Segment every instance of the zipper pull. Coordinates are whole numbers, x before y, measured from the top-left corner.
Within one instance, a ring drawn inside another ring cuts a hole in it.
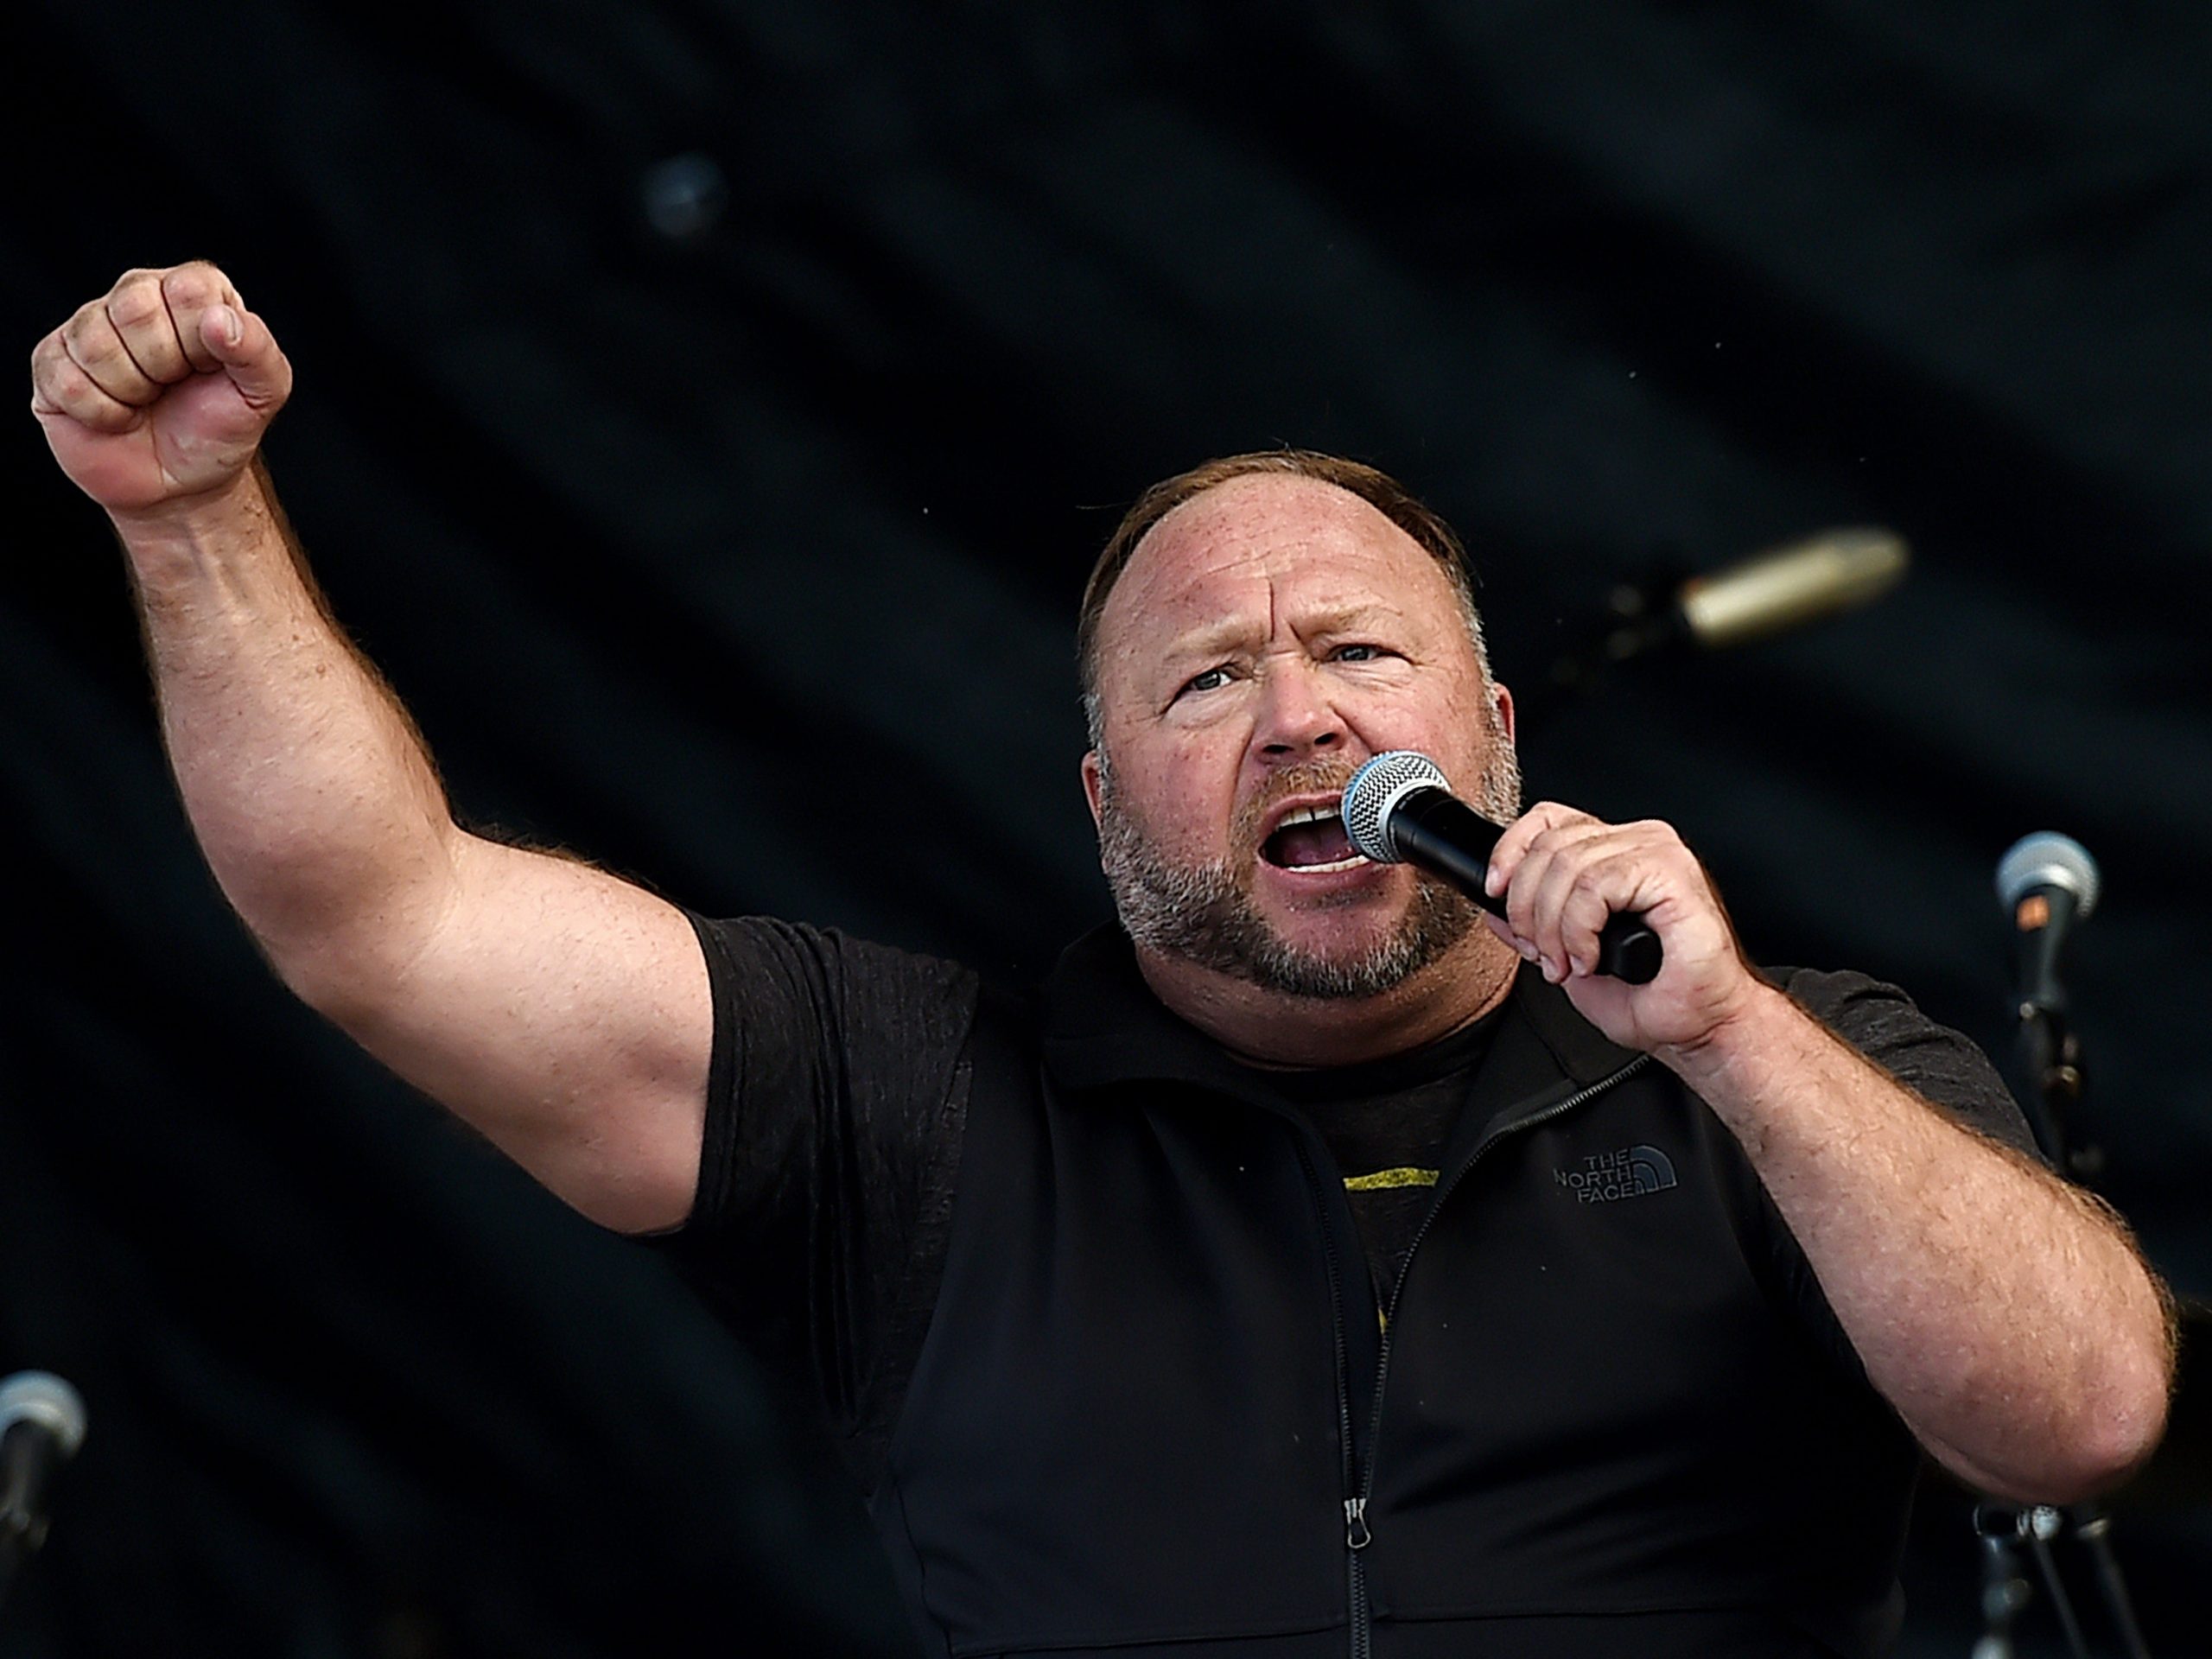
[[[1348,1548],[1356,1551],[1364,1548],[1371,1541],[1371,1533],[1365,1521],[1364,1511],[1367,1499],[1363,1497],[1344,1499],[1344,1507],[1346,1521],[1346,1541]]]

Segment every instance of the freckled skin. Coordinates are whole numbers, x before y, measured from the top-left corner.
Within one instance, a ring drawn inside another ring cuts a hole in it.
[[[1491,757],[1492,698],[1510,734],[1510,699],[1486,682],[1450,581],[1427,552],[1369,503],[1330,484],[1288,475],[1232,479],[1175,509],[1146,536],[1111,594],[1099,625],[1099,694],[1116,800],[1166,858],[1188,866],[1224,860],[1249,876],[1254,906],[1280,937],[1307,951],[1346,956],[1369,948],[1402,922],[1421,879],[1408,865],[1373,867],[1345,882],[1293,876],[1259,860],[1255,810],[1279,799],[1280,779],[1320,766],[1344,777],[1375,753],[1412,747],[1435,758],[1462,793],[1475,794]],[[1501,996],[1518,959],[1488,928],[1477,927],[1438,961],[1382,995],[1330,1005],[1278,994],[1141,947],[1144,974],[1167,1006],[1248,1058],[1287,1065],[1344,1064],[1428,1041],[1470,1021]],[[1085,756],[1084,779],[1095,818],[1102,803],[1098,756]]]

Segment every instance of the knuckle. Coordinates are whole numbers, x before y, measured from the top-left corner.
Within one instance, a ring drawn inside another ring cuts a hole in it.
[[[87,368],[104,365],[120,357],[121,348],[111,326],[107,325],[104,314],[92,318],[80,315],[72,321],[67,332],[67,344],[70,353],[79,364]]]
[[[223,283],[222,275],[216,268],[204,261],[194,261],[172,267],[161,275],[159,289],[170,303],[196,306],[207,303],[219,295]]]
[[[149,279],[120,283],[110,298],[105,308],[107,314],[118,326],[131,327],[154,321],[164,310],[161,289],[157,282]]]
[[[47,385],[55,404],[70,416],[85,425],[104,429],[129,420],[129,414],[105,395],[82,370],[67,360],[52,368]]]

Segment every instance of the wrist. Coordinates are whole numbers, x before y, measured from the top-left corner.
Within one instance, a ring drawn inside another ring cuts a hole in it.
[[[1724,1004],[1701,1033],[1688,1040],[1659,1046],[1653,1054],[1703,1097],[1727,1091],[1714,1086],[1740,1070],[1751,1057],[1772,1054],[1802,1039],[1802,1028],[1810,1018],[1779,988],[1756,973],[1746,971],[1739,989]]]
[[[127,548],[201,545],[269,521],[269,500],[257,462],[217,486],[139,509],[108,509],[109,518]]]
[[[273,539],[282,542],[273,504],[257,465],[216,487],[146,508],[125,512],[110,509],[109,517],[134,573],[143,598],[150,603],[167,592],[183,597],[207,575],[242,556],[251,559]]]

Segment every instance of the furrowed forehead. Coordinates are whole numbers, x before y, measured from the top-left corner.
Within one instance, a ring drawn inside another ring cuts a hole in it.
[[[1122,657],[1131,641],[1125,630],[1134,603],[1134,591],[1158,556],[1180,545],[1209,548],[1216,557],[1230,557],[1241,544],[1248,556],[1266,525],[1303,514],[1308,534],[1317,521],[1416,556],[1414,569],[1426,568],[1450,596],[1485,678],[1488,668],[1470,569],[1450,527],[1382,474],[1371,477],[1389,499],[1401,502],[1415,522],[1410,525],[1364,492],[1307,472],[1274,465],[1277,455],[1233,457],[1230,461],[1268,462],[1206,484],[1147,520],[1136,510],[1112,539],[1088,584],[1077,625],[1078,664],[1086,720],[1095,744],[1103,730],[1104,683],[1111,676],[1111,658]],[[1370,470],[1328,457],[1294,454],[1317,466],[1346,467],[1365,482]],[[1171,480],[1158,490],[1173,490],[1182,480]],[[1427,587],[1424,610],[1437,590]]]
[[[1259,475],[1233,479],[1176,506],[1140,539],[1101,609],[1100,643],[1117,635],[1122,645],[1163,629],[1174,639],[1211,624],[1206,607],[1219,603],[1232,614],[1273,581],[1295,572],[1316,612],[1350,613],[1365,607],[1430,603],[1452,585],[1436,557],[1370,503],[1334,485],[1299,476]]]

